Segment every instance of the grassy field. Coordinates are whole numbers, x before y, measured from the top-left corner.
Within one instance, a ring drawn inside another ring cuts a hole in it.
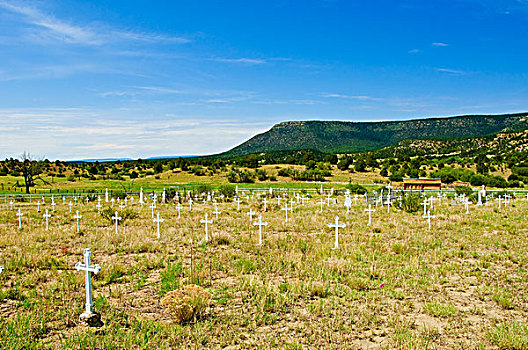
[[[161,239],[156,239],[156,229],[148,205],[130,204],[116,236],[111,220],[98,214],[93,202],[72,208],[82,214],[80,234],[76,232],[76,223],[67,206],[58,205],[50,221],[50,231],[46,230],[42,209],[52,209],[48,201],[38,214],[35,203],[17,203],[11,211],[8,205],[0,204],[0,264],[6,268],[0,276],[0,348],[7,349],[47,348],[111,349],[168,348],[279,348],[292,349],[393,348],[528,349],[528,314],[527,201],[519,198],[500,210],[496,201],[484,207],[472,206],[467,216],[463,205],[447,200],[435,204],[431,231],[421,215],[378,207],[370,227],[363,200],[353,205],[348,215],[343,205],[343,196],[337,197],[338,204],[327,206],[320,212],[320,196],[314,195],[306,205],[296,204],[287,224],[276,197],[268,196],[268,211],[264,212],[262,199],[244,197],[239,212],[235,202],[219,202],[219,219],[214,218],[212,204],[196,201],[191,211],[184,200],[180,219],[174,204],[158,204],[156,210],[166,220],[161,225]],[[165,294],[187,285],[198,285],[210,293],[213,301],[202,316],[181,324],[161,302]],[[101,265],[102,271],[93,277],[95,306],[105,324],[103,328],[89,328],[79,325],[78,318],[84,309],[84,274],[74,269],[75,262],[81,262],[84,247],[92,249],[92,263]],[[247,214],[250,208],[270,224],[264,229],[264,245],[258,246],[258,229],[252,225]],[[327,227],[337,214],[347,226],[340,233],[340,250],[333,250],[334,230]],[[198,222],[206,212],[213,218],[211,243],[204,243],[204,226]],[[24,215],[20,230],[15,214],[19,207]],[[117,205],[104,205],[103,209],[120,211]]]

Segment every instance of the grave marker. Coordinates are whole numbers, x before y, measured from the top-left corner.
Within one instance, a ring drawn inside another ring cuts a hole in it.
[[[45,218],[46,222],[46,230],[50,229],[49,228],[49,219],[51,216],[51,214],[48,214],[48,210],[46,208],[46,211],[44,215],[42,216]]]
[[[72,217],[75,219],[77,219],[77,230],[78,234],[80,232],[80,228],[79,221],[82,217],[79,213],[79,210],[77,210],[76,213],[77,214]]]
[[[371,206],[372,206],[370,203],[368,209],[364,209],[364,211],[368,212],[369,218],[368,224],[370,227],[371,223],[371,216],[372,212],[375,212],[376,210],[377,209],[372,209]]]
[[[347,225],[343,223],[339,224],[339,218],[337,215],[335,218],[335,223],[333,224],[328,224],[328,227],[332,228],[333,226],[335,229],[335,241],[333,250],[335,250],[339,249],[338,237],[339,233],[339,228],[345,228],[346,226]]]
[[[91,275],[90,273],[94,273],[96,274],[101,271],[101,267],[98,265],[90,265],[90,259],[91,253],[90,249],[86,248],[83,253],[84,259],[84,264],[79,262],[75,264],[75,269],[78,271],[85,271],[86,304],[86,308],[84,313],[80,315],[80,319],[82,323],[88,324],[90,326],[103,326],[99,314],[93,312],[92,290]]]
[[[205,219],[201,219],[200,222],[205,224],[205,242],[208,242],[209,240],[208,228],[208,224],[212,224],[213,222],[212,220],[208,220],[208,215],[209,214],[205,213]]]
[[[110,218],[114,221],[115,221],[115,233],[117,236],[118,232],[118,221],[122,219],[123,218],[118,216],[118,212],[116,211],[115,210],[115,215]]]
[[[423,218],[427,218],[428,222],[428,228],[430,231],[431,227],[431,218],[435,218],[435,215],[431,215],[430,212],[430,210],[428,210],[427,213],[427,215],[424,215]]]
[[[258,218],[258,222],[253,222],[254,227],[255,226],[259,226],[259,245],[262,245],[262,226],[266,226],[269,224],[266,222],[262,222],[262,215],[259,215]]]
[[[165,221],[164,219],[160,219],[160,215],[158,211],[157,216],[157,218],[154,218],[152,221],[157,223],[157,237],[159,240],[160,236],[160,223]]]
[[[18,211],[16,215],[17,216],[18,216],[19,225],[18,228],[21,229],[21,220],[22,216],[24,216],[23,212],[22,214],[20,209],[18,209]]]

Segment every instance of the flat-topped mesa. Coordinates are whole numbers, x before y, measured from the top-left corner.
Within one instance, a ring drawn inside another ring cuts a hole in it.
[[[460,116],[444,118],[431,118],[408,120],[372,122],[322,121],[313,120],[305,121],[289,121],[278,123],[266,132],[256,135],[240,145],[226,152],[215,156],[226,158],[260,153],[308,150],[329,153],[352,153],[378,150],[388,146],[392,146],[406,140],[431,139],[467,139],[495,135],[500,132],[510,132],[528,129],[527,113],[499,115],[480,115]]]

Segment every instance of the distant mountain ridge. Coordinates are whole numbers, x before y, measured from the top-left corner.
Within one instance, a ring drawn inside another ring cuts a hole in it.
[[[257,135],[228,151],[217,156],[224,157],[234,157],[249,154],[282,151],[291,151],[311,149],[327,153],[351,153],[378,150],[388,146],[395,145],[404,140],[419,139],[458,139],[480,137],[492,135],[502,132],[512,132],[528,129],[528,113],[497,115],[471,115],[440,118],[431,118],[400,121],[365,122],[323,121],[296,121],[279,123],[266,132]]]

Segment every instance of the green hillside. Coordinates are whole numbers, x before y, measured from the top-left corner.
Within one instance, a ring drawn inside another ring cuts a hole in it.
[[[334,153],[350,153],[377,150],[410,139],[447,139],[481,137],[495,134],[502,131],[508,132],[526,129],[528,125],[528,112],[519,114],[458,116],[446,118],[433,118],[402,121],[370,122],[311,121],[286,122],[275,125],[269,131],[257,135],[240,145],[219,156],[229,157],[255,153],[311,149],[323,152]]]

